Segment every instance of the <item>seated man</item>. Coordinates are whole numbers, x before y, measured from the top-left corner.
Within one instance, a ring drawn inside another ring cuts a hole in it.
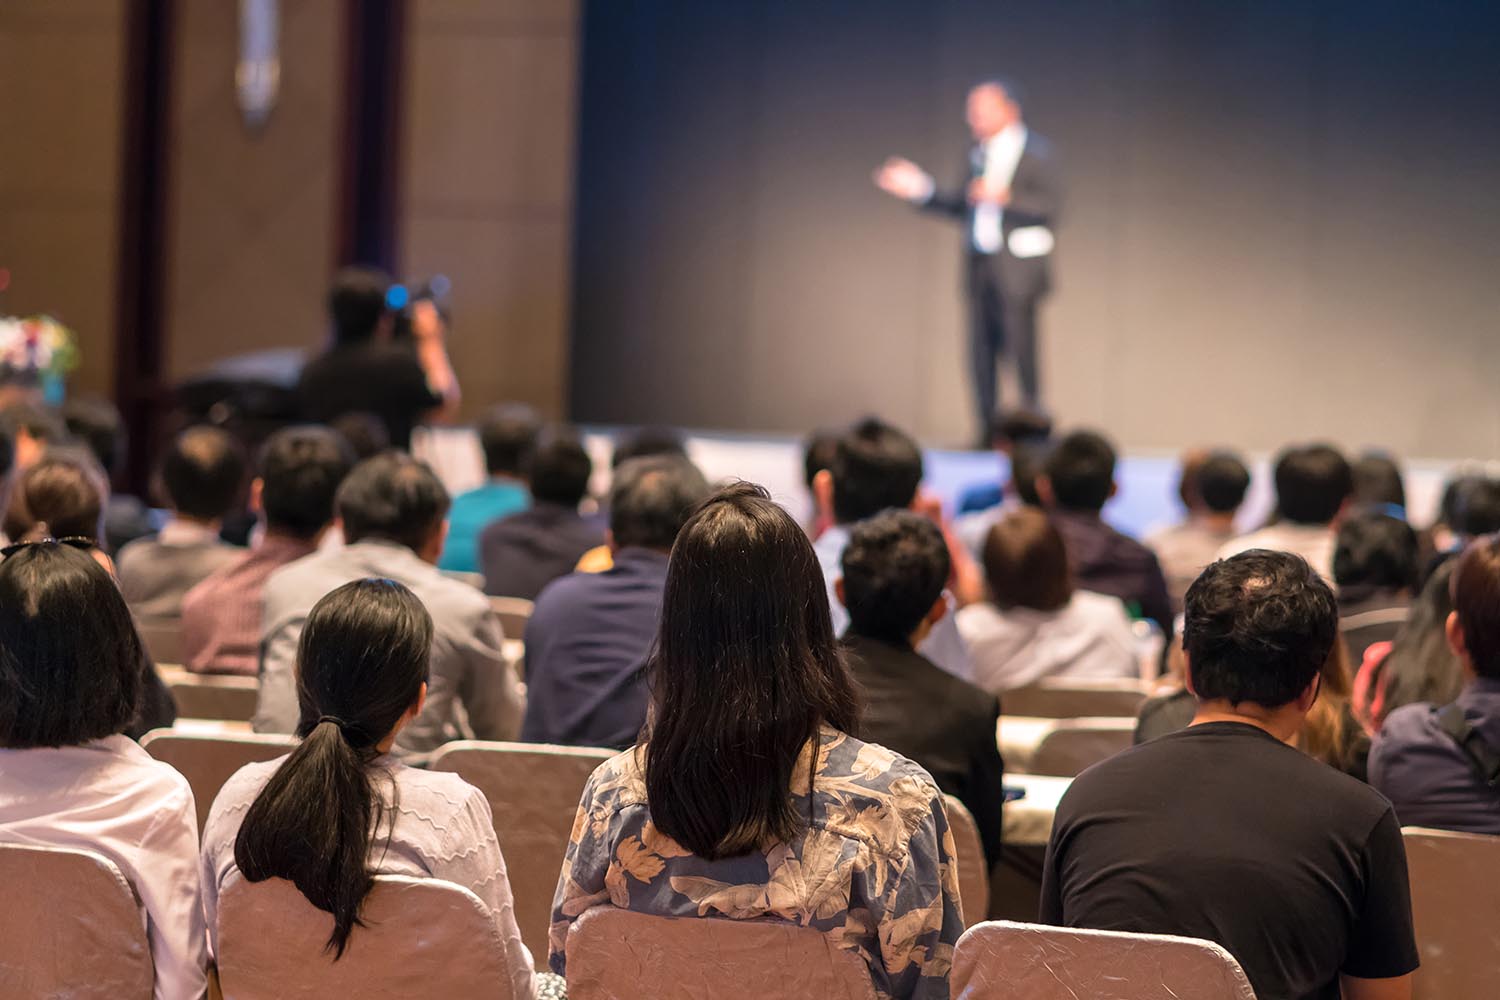
[[[1144,542],[1157,556],[1166,577],[1174,610],[1180,614],[1186,590],[1206,566],[1216,559],[1218,551],[1235,536],[1235,517],[1243,502],[1250,483],[1249,471],[1241,459],[1227,451],[1191,451],[1183,457],[1178,492],[1187,514],[1182,522],[1154,533]]]
[[[949,609],[943,594],[951,563],[942,533],[931,520],[909,511],[890,510],[855,525],[842,557],[843,576],[836,584],[837,594],[851,619],[844,641],[849,666],[862,689],[864,704],[860,738],[887,747],[923,766],[944,792],[956,796],[974,817],[990,867],[999,861],[1002,828],[1003,766],[996,742],[999,702],[984,691],[938,668],[914,649]]]
[[[681,527],[710,491],[700,471],[685,459],[667,455],[632,459],[616,469],[610,495],[610,525],[607,540],[613,559],[611,568],[600,573],[575,572],[548,585],[539,596],[525,634],[528,702],[521,738],[529,742],[621,748],[633,745],[645,720],[648,696],[643,670],[659,624],[669,553]]]
[[[390,578],[411,588],[433,618],[434,640],[425,707],[397,738],[396,751],[411,755],[430,751],[453,738],[509,740],[517,736],[524,698],[502,648],[503,630],[487,599],[473,587],[443,575],[435,566],[443,541],[449,497],[431,469],[401,453],[391,452],[359,462],[344,480],[335,496],[335,512],[347,544],[342,548],[320,551],[273,572],[264,587],[260,694],[253,725],[256,732],[293,733],[301,722],[295,671],[297,650],[304,624],[316,601],[342,584],[369,577]],[[469,724],[460,726],[460,707]]]
[[[1338,450],[1327,444],[1288,447],[1275,462],[1274,477],[1279,520],[1261,529],[1233,540],[1220,549],[1219,558],[1225,558],[1238,552],[1256,548],[1293,552],[1304,557],[1325,580],[1332,580],[1336,524],[1354,490],[1351,466]]]
[[[1370,752],[1370,783],[1391,800],[1402,823],[1481,834],[1500,835],[1500,717],[1500,541],[1493,535],[1472,543],[1454,565],[1451,588],[1455,609],[1446,622],[1447,641],[1462,664],[1466,683],[1456,702],[1440,707],[1425,703],[1410,704],[1389,713]]]
[[[449,532],[439,567],[449,571],[480,572],[479,535],[485,527],[498,519],[525,509],[531,503],[525,476],[541,427],[535,410],[521,403],[494,407],[478,421],[477,430],[489,479],[485,484],[456,496],[449,514]]]
[[[1209,566],[1187,593],[1184,641],[1187,682],[1198,702],[1191,727],[1136,746],[1094,766],[1076,778],[1060,802],[1044,866],[1041,921],[1071,927],[1190,936],[1217,941],[1239,961],[1258,997],[1285,1000],[1409,1000],[1418,957],[1413,932],[1406,861],[1399,823],[1389,803],[1371,788],[1291,747],[1320,692],[1320,669],[1337,637],[1337,610],[1332,591],[1301,557],[1258,549]]]
[[[219,537],[222,520],[236,504],[246,467],[236,444],[225,431],[208,425],[189,428],[177,436],[162,459],[158,481],[173,515],[155,537],[141,538],[122,546],[116,559],[122,593],[138,620],[147,625],[173,625],[179,621],[185,593],[214,572],[239,558],[244,550],[224,544]]]
[[[353,464],[350,449],[337,433],[326,427],[309,425],[281,429],[267,440],[261,451],[259,476],[251,483],[250,507],[264,518],[264,535],[254,548],[195,585],[183,599],[181,634],[184,667],[193,672],[254,675],[258,672],[264,586],[274,570],[314,552],[334,519],[334,495]]]

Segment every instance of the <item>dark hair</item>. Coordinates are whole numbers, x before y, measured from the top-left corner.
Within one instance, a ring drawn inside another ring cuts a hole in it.
[[[915,497],[923,475],[923,458],[919,447],[908,435],[876,418],[866,418],[856,424],[840,438],[835,449],[832,467],[834,517],[838,523],[844,524],[862,520],[886,509],[909,507]]]
[[[835,430],[821,429],[811,433],[803,442],[803,461],[804,483],[810,490],[818,473],[832,468],[841,432]]]
[[[1044,442],[1050,439],[1053,432],[1053,420],[1041,411],[1026,409],[1015,409],[997,413],[992,420],[990,428],[991,443],[997,447],[1010,447],[1022,442]]]
[[[15,459],[15,445],[13,432],[4,426],[3,421],[0,421],[0,494],[4,494],[3,487],[4,478],[9,475],[14,465]]]
[[[1446,517],[1449,527],[1458,535],[1469,538],[1492,534],[1500,530],[1500,480],[1484,476],[1475,475],[1461,478],[1451,485],[1451,500],[1445,496]]]
[[[1469,660],[1476,674],[1484,678],[1500,679],[1500,536],[1489,535],[1472,542],[1457,559],[1451,581],[1452,602]]]
[[[387,311],[386,296],[391,284],[389,276],[377,269],[362,267],[345,267],[335,275],[327,299],[328,308],[333,327],[335,343],[343,345],[354,344],[372,339],[380,321]]]
[[[13,540],[36,540],[31,537],[37,532],[53,537],[82,537],[97,541],[101,538],[102,517],[107,488],[102,471],[92,462],[92,455],[79,449],[53,448],[21,475],[11,494],[3,522],[4,533]]]
[[[330,428],[310,425],[281,429],[267,439],[260,456],[261,502],[268,527],[302,539],[312,539],[333,520],[335,494],[354,462],[351,450],[344,439]]]
[[[1011,78],[1003,76],[991,76],[977,81],[970,87],[970,91],[984,87],[996,87],[1003,91],[1008,99],[1019,107],[1024,107],[1024,91],[1020,84]]]
[[[13,440],[22,430],[30,437],[49,444],[63,442],[68,432],[63,421],[53,409],[17,399],[0,410],[0,424]]]
[[[1077,431],[1067,435],[1052,449],[1045,463],[1045,474],[1050,482],[1056,506],[1065,510],[1099,512],[1109,499],[1114,486],[1114,474],[1117,458],[1115,450],[1103,435],[1090,431]]]
[[[353,457],[358,461],[375,456],[391,448],[389,429],[381,418],[369,411],[358,410],[347,412],[334,419],[330,426],[345,439],[353,453]]]
[[[449,509],[450,498],[442,483],[427,465],[399,452],[386,452],[358,463],[340,485],[335,496],[335,511],[342,522],[346,541],[353,543],[369,538],[379,538],[399,543],[413,550],[420,550],[439,528]]]
[[[907,510],[888,510],[854,525],[841,559],[844,596],[853,634],[900,644],[905,644],[943,594],[951,569],[951,559],[941,530],[928,518]]]
[[[1357,503],[1372,505],[1386,504],[1405,509],[1406,497],[1401,469],[1395,459],[1385,452],[1371,451],[1363,454],[1351,464],[1352,496]]]
[[[536,445],[542,422],[535,409],[526,404],[511,403],[492,407],[479,419],[477,428],[487,470],[490,475],[506,474],[520,477],[524,472]]]
[[[133,721],[149,664],[128,609],[112,577],[87,552],[51,541],[25,546],[0,563],[0,745],[9,748],[74,746],[122,732]]]
[[[1341,588],[1360,587],[1399,590],[1415,589],[1419,575],[1419,543],[1415,532],[1405,521],[1376,510],[1361,510],[1342,520],[1337,536],[1332,566],[1334,582]]]
[[[1235,454],[1225,451],[1214,451],[1205,457],[1195,470],[1194,483],[1198,498],[1206,509],[1215,513],[1226,514],[1235,512],[1242,504],[1250,483],[1250,474],[1244,462]]]
[[[1284,552],[1254,549],[1211,564],[1186,591],[1184,645],[1194,690],[1199,700],[1226,700],[1232,704],[1250,703],[1273,709],[1289,703],[1302,694],[1319,673],[1338,634],[1338,614],[1332,590],[1302,557]]]
[[[1020,607],[1043,611],[1056,611],[1066,606],[1074,593],[1063,538],[1045,513],[1038,509],[1028,507],[1011,512],[991,527],[985,539],[982,556],[991,598],[1002,609]]]
[[[234,845],[235,862],[247,882],[283,877],[293,882],[312,905],[334,915],[334,928],[326,947],[341,957],[373,880],[368,858],[385,809],[371,775],[380,744],[415,701],[428,676],[433,630],[431,617],[412,591],[392,580],[368,579],[347,583],[317,601],[308,618],[298,645],[299,745],[271,776],[244,817]]]
[[[1445,628],[1448,617],[1454,611],[1451,585],[1456,559],[1447,559],[1435,569],[1412,604],[1407,618],[1395,636],[1389,653],[1381,665],[1385,694],[1383,709],[1385,715],[1403,705],[1421,702],[1446,704],[1457,697],[1463,684],[1463,668],[1447,641]]]
[[[72,397],[62,407],[62,417],[69,435],[88,448],[107,476],[112,476],[123,463],[126,451],[126,435],[121,414],[112,402],[96,397]]]
[[[666,455],[687,458],[686,440],[681,432],[673,428],[658,426],[648,426],[637,430],[617,440],[614,445],[610,466],[615,469],[625,462],[635,458],[658,455]]]
[[[186,516],[216,521],[229,512],[239,494],[245,475],[245,463],[233,438],[221,428],[200,424],[178,434],[163,457],[159,471],[160,483],[166,499],[175,511]]]
[[[621,548],[634,546],[669,551],[686,520],[709,494],[710,488],[701,472],[685,458],[659,455],[629,460],[614,470],[609,497],[609,522],[614,544]]]
[[[528,475],[530,492],[536,501],[576,508],[587,494],[593,467],[590,457],[576,433],[566,428],[554,428],[541,435],[529,464]]]
[[[1290,522],[1307,525],[1325,525],[1332,521],[1353,491],[1352,473],[1348,462],[1336,448],[1325,444],[1289,447],[1279,455],[1275,464],[1274,475],[1278,511],[1281,517]]]
[[[1044,474],[1046,461],[1051,449],[1051,440],[1018,441],[1011,449],[1010,460],[1009,483],[1015,495],[1027,506],[1039,508],[1043,505],[1037,489],[1037,480]]]
[[[860,715],[855,687],[833,635],[825,582],[810,541],[795,520],[759,486],[741,483],[719,490],[687,521],[673,550],[665,587],[659,639],[649,664],[653,700],[643,752],[648,806],[656,827],[699,857],[710,860],[741,855],[772,841],[792,842],[806,826],[791,800],[791,780],[799,756],[811,746],[812,773],[816,773],[819,731],[824,724],[851,734]]]

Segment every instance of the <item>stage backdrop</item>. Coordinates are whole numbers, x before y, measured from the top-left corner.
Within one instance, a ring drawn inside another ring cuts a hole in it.
[[[962,172],[967,140],[961,113],[965,88],[983,74],[1008,73],[1026,86],[1029,125],[1054,139],[1068,183],[1053,297],[1044,312],[1044,378],[1052,406],[1064,423],[1102,426],[1134,449],[1223,441],[1259,449],[1318,435],[1352,446],[1382,443],[1407,455],[1500,457],[1500,66],[1492,47],[1500,27],[1500,4],[1270,1],[1252,4],[1038,0],[1034,2],[794,0],[749,4],[596,0],[585,5],[571,409],[578,419],[794,432],[876,411],[939,443],[970,436],[957,227],[902,206],[873,189],[869,172],[889,153],[907,154],[947,181]]]

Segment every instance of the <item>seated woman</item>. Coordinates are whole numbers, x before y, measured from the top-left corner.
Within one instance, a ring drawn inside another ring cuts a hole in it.
[[[1138,677],[1137,649],[1129,617],[1119,599],[1073,588],[1063,539],[1043,511],[1024,507],[1007,515],[990,529],[982,552],[990,600],[966,606],[955,615],[958,629],[970,649],[976,685],[997,694],[1047,678],[1089,679]]]
[[[144,909],[155,974],[155,997],[173,999],[202,997],[206,991],[204,927],[200,908],[195,804],[186,780],[169,766],[156,761],[121,733],[134,716],[146,670],[144,653],[126,605],[111,577],[85,552],[72,545],[50,540],[12,545],[0,566],[0,842],[91,849],[111,859],[134,887]]]
[[[442,879],[471,889],[488,907],[507,952],[517,998],[534,995],[534,965],[517,928],[505,865],[484,795],[455,775],[409,768],[389,755],[397,733],[419,713],[425,700],[433,626],[427,610],[410,590],[394,581],[366,579],[340,586],[315,604],[301,637],[298,654],[301,744],[288,757],[242,767],[220,790],[206,823],[202,845],[203,905],[213,952],[218,954],[217,909],[219,894],[232,878],[292,880],[312,904],[334,916],[330,945],[336,957],[342,956],[375,873],[388,873]]]
[[[555,899],[549,959],[554,972],[565,973],[568,928],[590,906],[610,905],[655,915],[789,920],[823,932],[867,963],[877,995],[892,998],[946,998],[953,945],[963,930],[951,838],[940,793],[924,770],[888,750],[849,736],[859,715],[853,682],[835,644],[825,585],[812,545],[794,519],[757,486],[739,483],[712,496],[684,526],[671,553],[657,651],[649,666],[653,701],[644,742],[598,767],[583,794]]]

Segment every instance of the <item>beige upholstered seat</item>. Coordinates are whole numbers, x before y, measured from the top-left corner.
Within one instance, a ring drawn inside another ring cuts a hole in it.
[[[965,927],[970,926],[987,919],[989,899],[989,870],[976,822],[962,802],[952,795],[944,795],[945,807],[950,829],[954,838]]]
[[[229,675],[196,674],[174,666],[158,666],[158,673],[173,695],[180,717],[232,721],[248,721],[253,717],[258,697],[259,683],[256,677]]]
[[[186,777],[194,795],[200,834],[204,826],[214,799],[226,781],[245,764],[275,759],[287,753],[298,744],[295,738],[287,735],[253,734],[213,736],[183,733],[168,728],[146,733],[140,744],[156,759],[171,766]]]
[[[1004,693],[1000,698],[1004,714],[1011,715],[1066,719],[1090,716],[1101,717],[1117,716],[1134,718],[1148,696],[1146,686],[1135,679],[1107,680],[1044,680]]]
[[[233,877],[221,894],[218,919],[218,976],[225,1000],[330,1000],[347,997],[373,1000],[516,1000],[504,948],[486,906],[470,890],[445,881],[379,874],[361,909],[362,926],[356,926],[341,959],[323,950],[332,929],[332,916],[312,906],[291,882],[277,878],[255,884]]]
[[[1216,943],[1191,938],[1063,928],[1001,921],[980,924],[967,931],[956,947],[950,994],[956,1000],[1226,1000],[1256,1000],[1241,967],[1229,953]]]
[[[1415,1000],[1445,1000],[1496,995],[1500,982],[1500,880],[1500,838],[1420,828],[1403,829],[1409,871],[1414,922],[1422,963],[1414,979]]]
[[[491,807],[514,898],[516,917],[524,941],[539,966],[546,967],[553,898],[584,786],[595,768],[615,754],[611,750],[497,742],[460,741],[441,747],[431,762],[432,769],[452,771],[483,792]]]
[[[1073,778],[1087,768],[1131,746],[1136,722],[1133,718],[1081,718],[1060,720],[1042,737],[1028,766],[1029,773]]]
[[[492,596],[489,598],[492,608],[500,619],[505,636],[509,639],[523,640],[527,624],[532,614],[534,606],[532,601],[522,598]]]
[[[182,649],[180,633],[180,623],[176,621],[152,623],[137,621],[137,632],[152,661],[159,664],[177,664],[182,662]]]
[[[65,998],[69,1000],[151,1000],[155,976],[144,916],[133,888],[117,866],[100,854],[87,850],[0,844],[0,880],[5,902],[0,908],[0,996],[10,1000]]]
[[[835,947],[830,938],[816,930],[778,921],[743,921],[709,918],[657,917],[604,906],[586,911],[569,929],[567,977],[569,1000],[825,1000],[873,1000],[874,992],[868,969],[854,953]]]

